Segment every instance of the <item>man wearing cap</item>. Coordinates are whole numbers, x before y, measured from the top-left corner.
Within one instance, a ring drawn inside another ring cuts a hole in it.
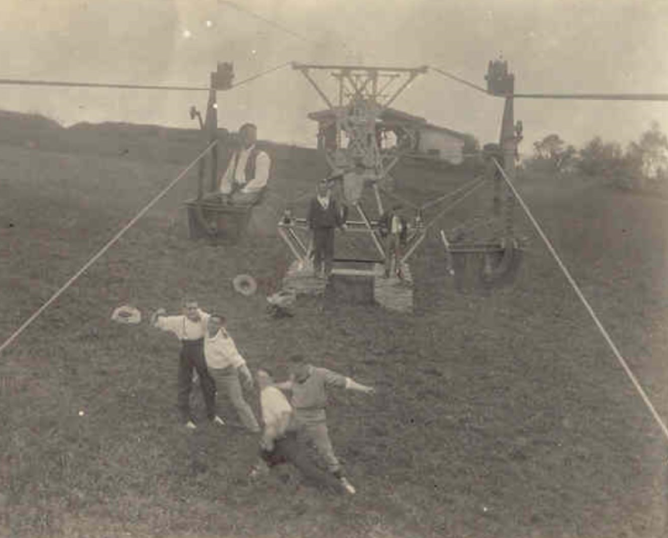
[[[343,475],[341,464],[335,454],[330,440],[326,421],[327,387],[336,387],[371,394],[376,390],[372,387],[360,384],[347,377],[325,368],[315,367],[307,363],[301,355],[295,355],[290,359],[291,365],[291,375],[289,381],[277,384],[279,388],[292,391],[291,402],[294,408],[295,426],[303,437],[314,445],[326,464],[329,471],[346,486],[350,485],[348,481]]]
[[[345,483],[332,475],[319,469],[311,460],[309,456],[298,441],[294,424],[294,411],[281,391],[275,386],[272,373],[266,368],[258,368],[256,375],[257,383],[260,390],[260,399],[264,429],[260,443],[260,453],[261,461],[251,470],[251,477],[257,477],[263,468],[272,468],[285,463],[291,463],[308,479],[316,484],[338,492],[354,494],[355,490],[349,483]]]
[[[332,271],[334,254],[334,233],[336,228],[346,229],[343,212],[340,210],[336,201],[331,195],[331,191],[328,180],[324,179],[319,182],[316,195],[311,201],[306,218],[308,226],[312,234],[314,272],[317,277],[321,276],[323,264],[325,277],[329,277]]]
[[[244,377],[245,383],[251,389],[253,385],[253,379],[245,361],[238,351],[234,341],[226,330],[226,320],[222,315],[213,313],[208,317],[207,330],[204,339],[204,353],[207,365],[216,383],[219,382],[225,389],[245,428],[254,433],[258,433],[260,428],[251,408],[243,397],[240,381],[240,374]]]
[[[245,123],[239,130],[240,149],[234,152],[229,162],[226,170],[220,181],[220,192],[224,199],[235,205],[252,205],[256,203],[267,184],[271,165],[271,160],[268,154],[257,147],[257,127],[251,123]]]
[[[215,383],[208,370],[204,354],[204,338],[209,315],[199,309],[197,301],[186,298],[183,302],[183,315],[167,316],[164,309],[159,309],[151,316],[151,324],[155,327],[167,332],[173,333],[181,342],[180,359],[178,373],[178,406],[186,427],[190,429],[197,429],[191,413],[190,398],[193,381],[193,370],[198,374],[208,419],[223,426],[224,421],[215,414]]]

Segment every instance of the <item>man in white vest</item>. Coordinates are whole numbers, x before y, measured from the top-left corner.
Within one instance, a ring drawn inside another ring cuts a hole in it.
[[[226,170],[220,180],[220,192],[226,202],[236,205],[254,205],[259,199],[261,194],[266,187],[270,172],[271,160],[268,154],[256,146],[257,136],[257,128],[254,124],[246,123],[239,129],[240,148],[233,153]]]

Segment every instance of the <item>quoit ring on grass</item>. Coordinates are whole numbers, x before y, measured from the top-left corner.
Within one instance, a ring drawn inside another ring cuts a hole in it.
[[[255,280],[252,276],[246,274],[242,274],[236,276],[233,280],[233,286],[236,291],[241,294],[245,296],[251,296],[256,292],[257,288],[257,284]]]
[[[125,324],[137,324],[141,322],[141,314],[139,310],[132,306],[128,305],[124,305],[117,308],[113,311],[111,319],[117,322]]]

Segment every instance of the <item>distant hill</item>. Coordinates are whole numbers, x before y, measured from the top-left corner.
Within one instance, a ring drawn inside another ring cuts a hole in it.
[[[0,123],[3,132],[8,127],[16,129],[53,130],[63,129],[62,125],[56,121],[43,115],[14,112],[12,111],[0,110]]]
[[[203,132],[199,129],[175,128],[157,125],[116,122],[107,122],[96,124],[86,122],[78,123],[66,128],[53,119],[37,114],[28,114],[9,111],[0,111],[0,144],[13,145],[47,151],[115,157],[119,156],[131,160],[180,164],[187,163],[208,144]],[[315,149],[263,141],[265,145],[273,149],[277,161],[296,158],[310,160],[321,160]],[[226,128],[220,128],[219,137],[223,145],[221,159],[225,159],[232,140]]]

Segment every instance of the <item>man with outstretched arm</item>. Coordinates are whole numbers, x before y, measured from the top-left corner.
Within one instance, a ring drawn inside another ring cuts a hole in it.
[[[335,387],[357,391],[367,394],[371,394],[375,392],[374,388],[356,382],[350,378],[324,368],[315,367],[307,363],[302,355],[294,355],[291,359],[291,376],[289,381],[277,384],[279,388],[292,391],[291,401],[295,411],[295,426],[301,435],[313,444],[325,462],[329,471],[347,487],[352,487],[344,475],[341,464],[335,454],[330,440],[326,421],[327,387]]]
[[[261,405],[264,428],[260,444],[261,463],[255,466],[251,473],[251,477],[256,477],[262,469],[267,467],[271,468],[284,463],[292,463],[302,474],[306,479],[322,487],[341,493],[355,494],[355,489],[345,484],[329,473],[321,470],[311,461],[309,455],[299,444],[294,426],[293,410],[283,393],[274,384],[272,373],[266,368],[259,368],[256,375],[257,381],[260,392]]]
[[[206,409],[208,419],[221,426],[225,422],[215,414],[215,383],[208,371],[204,354],[204,338],[209,315],[199,309],[197,301],[189,298],[183,301],[183,315],[167,316],[164,309],[159,309],[151,316],[151,324],[155,327],[167,332],[173,333],[181,342],[180,359],[178,373],[178,406],[186,427],[195,430],[196,426],[191,413],[190,402],[190,397],[193,381],[193,369],[198,375]]]
[[[236,410],[244,427],[255,434],[261,430],[250,406],[244,399],[240,382],[240,373],[244,379],[247,386],[253,388],[253,379],[245,361],[238,351],[234,341],[226,330],[226,319],[222,315],[213,313],[208,318],[207,329],[204,340],[204,353],[207,365],[217,385],[222,385]]]

